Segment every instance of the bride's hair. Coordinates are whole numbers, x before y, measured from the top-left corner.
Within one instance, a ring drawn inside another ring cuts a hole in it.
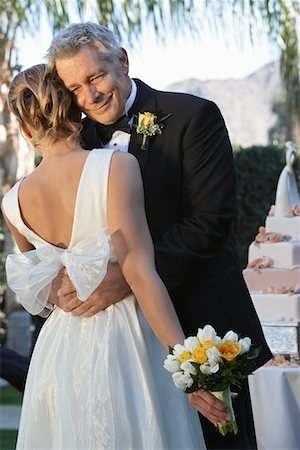
[[[48,69],[46,64],[39,64],[23,71],[16,75],[11,84],[8,95],[8,104],[11,111],[17,118],[17,119],[35,130],[34,136],[31,140],[32,144],[37,147],[43,142],[50,144],[61,139],[66,139],[72,142],[77,140],[82,127],[81,122],[81,114],[73,102],[71,95],[55,72]]]

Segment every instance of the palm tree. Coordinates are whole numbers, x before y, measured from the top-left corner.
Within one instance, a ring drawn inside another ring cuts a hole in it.
[[[299,26],[300,5],[298,0],[43,0],[0,0],[0,198],[6,186],[11,186],[22,173],[17,173],[21,146],[32,166],[34,157],[31,150],[21,145],[21,139],[16,122],[7,109],[6,98],[8,87],[15,72],[20,70],[15,43],[17,33],[32,34],[39,29],[41,16],[46,13],[54,32],[68,24],[70,19],[83,20],[90,18],[110,28],[121,37],[126,37],[130,42],[139,37],[145,24],[151,23],[155,31],[163,39],[171,27],[175,34],[187,30],[200,31],[203,24],[208,24],[224,35],[233,28],[241,38],[246,29],[254,39],[262,29],[267,30],[270,39],[277,44],[281,52],[281,69],[286,91],[286,107],[291,126],[291,134],[293,128],[292,123],[299,122],[300,108],[299,53],[298,48],[297,23]],[[11,251],[12,242],[6,229],[6,251]],[[15,304],[10,300],[9,305]]]

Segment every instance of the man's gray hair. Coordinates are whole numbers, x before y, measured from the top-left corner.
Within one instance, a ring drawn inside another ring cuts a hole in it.
[[[50,67],[54,68],[57,60],[71,57],[77,54],[80,49],[84,47],[93,47],[99,50],[99,54],[105,57],[117,65],[121,54],[121,47],[114,34],[107,28],[98,24],[90,22],[85,23],[78,23],[72,24],[56,34],[51,43],[46,56]]]

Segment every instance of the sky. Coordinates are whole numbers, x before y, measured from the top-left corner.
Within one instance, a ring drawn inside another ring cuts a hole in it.
[[[125,46],[129,56],[130,68],[130,75],[141,79],[153,87],[162,90],[172,83],[192,78],[203,80],[214,79],[242,78],[259,69],[269,62],[279,59],[279,54],[274,45],[272,46],[266,36],[254,45],[251,44],[247,33],[245,33],[243,46],[238,45],[235,36],[228,35],[227,44],[223,35],[217,36],[208,30],[204,31],[195,38],[188,35],[175,37],[171,35],[167,36],[164,43],[158,40],[153,30],[149,26],[133,47]],[[51,41],[52,35],[47,23],[42,23],[41,27],[42,31],[33,36],[19,36],[16,43],[19,50],[19,62],[24,69],[32,65],[44,62],[43,58]]]

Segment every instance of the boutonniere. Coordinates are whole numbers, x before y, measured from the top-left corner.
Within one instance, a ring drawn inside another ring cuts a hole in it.
[[[164,127],[163,122],[167,120],[173,114],[168,114],[159,120],[157,122],[157,117],[155,114],[148,112],[138,113],[138,122],[136,126],[135,124],[137,134],[142,134],[143,137],[142,140],[141,150],[147,150],[150,138],[156,135],[161,135],[163,131]]]

